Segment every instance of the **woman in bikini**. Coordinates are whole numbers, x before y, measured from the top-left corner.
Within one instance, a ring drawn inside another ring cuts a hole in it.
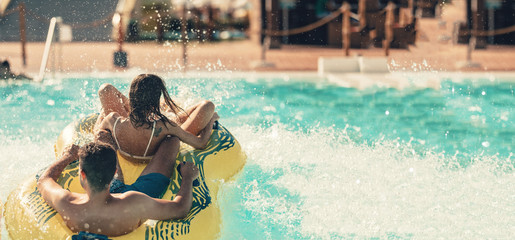
[[[202,149],[208,144],[214,122],[219,118],[215,110],[214,104],[209,101],[203,101],[185,111],[176,105],[171,99],[161,78],[151,74],[140,74],[132,81],[128,98],[110,84],[105,84],[100,87],[99,96],[103,110],[98,119],[95,127],[97,131],[105,130],[111,133],[119,153],[130,160],[138,162],[148,162],[156,152],[161,141],[168,135],[176,136],[183,142],[192,146],[197,149]],[[163,106],[159,103],[163,95]],[[162,106],[166,113],[162,114]],[[164,115],[173,116],[172,119]]]

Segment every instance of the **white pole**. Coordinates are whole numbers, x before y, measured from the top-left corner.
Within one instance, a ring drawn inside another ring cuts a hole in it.
[[[40,68],[39,74],[35,81],[42,81],[45,74],[45,71],[49,55],[51,45],[57,20],[56,17],[52,17],[50,23],[49,30],[47,35],[45,47]]]

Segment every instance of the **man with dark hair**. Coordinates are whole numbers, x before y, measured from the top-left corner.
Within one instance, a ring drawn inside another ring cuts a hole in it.
[[[117,158],[116,153],[110,146],[104,144],[90,143],[79,149],[78,154],[80,160],[79,165],[81,170],[82,170],[80,174],[84,176],[88,181],[90,188],[96,192],[102,191],[104,189],[109,186],[111,182],[116,171]]]
[[[62,156],[47,169],[40,177],[38,181],[38,188],[41,194],[48,204],[56,210],[62,217],[67,226],[74,232],[83,231],[110,236],[117,236],[129,233],[138,227],[148,219],[162,220],[185,217],[191,208],[192,202],[192,183],[198,176],[198,169],[190,162],[181,164],[182,183],[179,191],[172,201],[154,198],[140,192],[131,190],[117,194],[110,193],[110,184],[115,174],[117,166],[116,152],[112,147],[97,140],[80,148],[74,145],[65,149]],[[139,179],[149,175],[160,174],[169,179],[172,173],[180,142],[177,137],[167,137],[161,143],[156,153],[134,185],[139,185],[140,189],[153,184]],[[85,194],[69,192],[61,187],[56,181],[65,167],[79,157],[79,176],[81,184],[86,192]]]

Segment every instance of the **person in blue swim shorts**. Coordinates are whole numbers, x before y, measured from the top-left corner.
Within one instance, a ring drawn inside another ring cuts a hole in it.
[[[165,200],[151,197],[160,196],[166,189],[173,171],[176,157],[179,151],[180,140],[176,137],[166,137],[161,143],[156,153],[135,183],[131,185],[124,185],[121,177],[111,186],[118,164],[116,152],[110,145],[100,141],[95,141],[79,148],[77,145],[71,145],[64,150],[62,156],[48,167],[38,179],[37,188],[46,202],[60,214],[67,227],[74,232],[84,232],[109,236],[118,236],[126,234],[136,229],[148,219],[161,220],[185,218],[192,207],[192,188],[193,182],[198,176],[199,170],[192,162],[182,163],[180,169],[182,178],[180,189],[173,200]],[[57,181],[65,167],[79,158],[79,179],[86,193],[75,193],[62,188]],[[103,133],[104,137],[110,138],[110,133]]]

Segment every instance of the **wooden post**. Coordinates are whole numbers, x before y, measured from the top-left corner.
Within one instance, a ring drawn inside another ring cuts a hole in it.
[[[160,44],[161,43],[164,41],[164,34],[163,21],[163,17],[160,15],[164,13],[161,8],[160,6],[157,11],[156,9],[156,30],[157,40]]]
[[[266,36],[270,37],[270,44],[269,49],[277,49],[281,48],[281,37],[279,36],[272,35],[272,32],[277,31],[279,30],[280,26],[279,27],[280,20],[279,1],[277,0],[265,0],[266,20],[266,26],[267,32]]]
[[[345,56],[349,56],[350,42],[351,27],[350,24],[350,5],[348,2],[344,2],[342,9],[342,45],[345,52]]]
[[[187,25],[187,6],[185,1],[183,5],[183,6],[181,26],[181,30],[182,34],[181,33],[181,38],[183,49],[183,53],[182,55],[184,68],[183,69],[184,73],[187,69],[187,36],[188,32]]]
[[[118,37],[117,41],[118,45],[118,51],[122,52],[123,51],[122,48],[124,39],[123,26],[123,15],[124,14],[120,13],[120,19],[118,27]]]
[[[385,38],[384,42],[385,56],[389,56],[389,51],[390,45],[393,39],[393,32],[394,12],[395,5],[393,2],[389,2],[386,8],[385,32]]]
[[[265,20],[264,12],[266,11],[261,10],[265,3],[261,0],[248,0],[248,1],[252,6],[253,10],[248,12],[249,16],[249,37],[252,43],[258,45],[262,46],[262,38],[264,34],[264,18]]]
[[[25,22],[26,7],[23,1],[22,3],[20,3],[18,9],[19,7],[20,33],[20,39],[22,46],[22,55],[23,65],[25,68],[27,64],[26,61],[26,20]]]
[[[472,37],[476,38],[476,41],[474,49],[482,49],[486,48],[487,42],[487,36],[479,36],[478,37],[477,32],[485,31],[486,29],[486,22],[485,0],[472,0],[471,4],[472,18]]]
[[[213,32],[215,27],[214,16],[214,10],[211,4],[211,3],[208,2],[208,4],[206,8],[207,10],[207,20],[208,18],[207,27],[207,32],[206,37],[207,41],[211,41],[210,42],[214,40]]]
[[[118,47],[118,51],[114,52],[114,65],[115,67],[126,68],[128,65],[127,57],[127,53],[123,51],[124,34],[123,27],[124,27],[123,20],[123,13],[119,12],[121,13],[116,13],[115,16],[119,16],[119,19],[117,19],[113,18],[113,24],[116,24],[115,21],[118,21],[118,36],[117,41]]]
[[[408,23],[406,24],[410,24],[413,23],[413,14],[414,0],[408,0],[408,12],[407,10],[408,17],[407,15],[408,19]]]
[[[365,26],[366,28],[367,23],[366,14],[367,11],[366,6],[366,0],[359,0],[358,7],[358,14],[360,19],[359,20],[360,26],[360,30],[362,30]]]

